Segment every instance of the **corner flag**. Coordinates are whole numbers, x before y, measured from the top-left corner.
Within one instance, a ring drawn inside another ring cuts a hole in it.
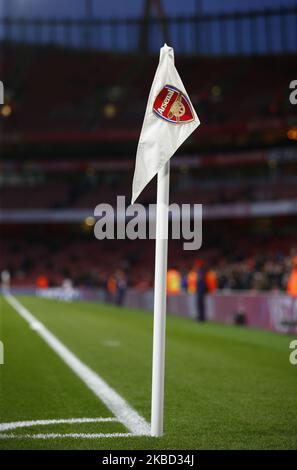
[[[174,54],[173,49],[165,44],[161,49],[159,63],[150,92],[137,150],[136,161],[132,191],[132,205],[150,180],[158,173],[157,190],[155,266],[154,299],[153,365],[152,381],[151,436],[161,436],[163,432],[164,373],[165,357],[166,294],[167,253],[169,186],[169,160],[180,146],[198,126],[200,122],[188,96],[174,64]]]
[[[173,48],[169,47],[165,44],[160,51],[160,58],[159,63],[150,92],[140,137],[137,150],[135,171],[134,175],[132,193],[132,205],[146,185],[158,172],[173,155],[180,146],[198,126],[200,122],[187,94],[181,79],[174,65],[174,53]]]

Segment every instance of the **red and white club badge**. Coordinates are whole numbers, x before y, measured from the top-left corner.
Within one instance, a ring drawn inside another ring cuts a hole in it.
[[[181,124],[190,122],[194,120],[194,116],[192,108],[190,103],[188,99],[181,91],[174,87],[170,85],[165,85],[159,93],[156,98],[153,105],[153,110],[156,115],[161,118],[172,123],[177,124]]]

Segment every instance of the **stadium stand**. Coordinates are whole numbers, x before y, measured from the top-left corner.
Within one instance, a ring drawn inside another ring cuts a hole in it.
[[[96,205],[103,202],[115,205],[117,195],[125,195],[127,205],[130,200],[134,158],[148,93],[157,62],[156,55],[77,49],[60,45],[3,41],[0,73],[5,83],[5,101],[8,111],[0,113],[1,138],[0,187],[2,232],[0,270],[9,269],[12,274],[12,285],[34,285],[39,275],[46,274],[52,285],[58,285],[68,276],[78,285],[100,285],[119,267],[127,271],[130,285],[152,285],[154,243],[124,241],[100,242],[94,239],[93,228],[86,225],[85,216],[92,215]],[[204,207],[203,247],[198,254],[217,272],[219,288],[242,289],[284,289],[291,256],[296,248],[297,155],[294,129],[297,123],[296,113],[288,98],[288,85],[297,72],[294,55],[288,51],[281,54],[205,55],[201,56],[178,54],[177,61],[183,80],[203,124],[172,161],[171,203],[202,203]],[[190,269],[197,254],[183,251],[178,243],[170,241],[170,258],[183,273]],[[155,203],[155,187],[153,182],[143,193],[142,203]],[[71,211],[73,218],[67,213],[68,223],[62,223],[64,211]],[[51,215],[60,216],[59,223],[53,223]],[[262,247],[260,260],[254,246]]]
[[[156,63],[155,57],[144,61],[138,56],[115,55],[89,52],[76,52],[51,48],[35,48],[10,44],[4,56],[1,73],[4,78],[13,111],[9,119],[2,119],[4,133],[17,133],[25,139],[36,141],[51,141],[57,139],[70,140],[76,131],[76,140],[82,140],[88,137],[100,141],[112,139],[114,135],[121,136],[124,141],[137,138],[145,107],[149,87]],[[198,64],[195,58],[179,58],[179,65],[183,71],[183,79],[186,84],[194,105],[205,124],[198,135],[200,144],[209,141],[214,134],[221,144],[232,137],[240,137],[244,143],[252,137],[256,139],[258,133],[262,131],[270,132],[270,142],[274,143],[284,140],[287,128],[293,114],[292,107],[287,99],[289,82],[294,73],[295,66],[290,55],[279,57],[276,69],[274,56],[261,57],[201,58]],[[51,82],[45,91],[44,84],[50,74]],[[110,77],[117,77],[111,84]],[[22,56],[21,67],[18,58]]]

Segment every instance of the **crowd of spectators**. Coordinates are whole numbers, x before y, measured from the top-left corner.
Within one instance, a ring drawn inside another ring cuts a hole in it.
[[[153,287],[153,252],[149,263],[139,259],[120,252],[114,251],[114,261],[110,260],[109,253],[97,253],[89,245],[77,244],[78,246],[65,248],[58,248],[51,253],[39,252],[38,245],[26,248],[26,254],[13,246],[14,254],[6,247],[8,257],[1,260],[0,269],[9,271],[12,285],[21,286],[37,285],[37,280],[44,275],[48,278],[47,287],[56,287],[62,285],[64,279],[70,279],[74,286],[79,287],[102,288],[108,290],[108,286],[112,286],[111,278],[123,278],[128,287],[134,287],[140,290],[145,290]],[[173,273],[173,293],[178,293],[183,291],[195,293],[193,286],[196,281],[192,271],[199,275],[206,275],[210,278],[211,289],[207,287],[208,291],[222,290],[239,291],[286,291],[290,274],[296,257],[296,250],[292,249],[288,253],[278,252],[252,254],[245,256],[241,253],[225,255],[219,250],[210,257],[202,250],[199,254],[201,258],[190,257],[186,260],[182,257],[176,256],[174,270],[170,263],[174,257],[169,258],[169,267]],[[88,255],[88,250],[94,253],[93,258]],[[75,251],[76,256],[70,251]],[[101,256],[95,258],[96,254]]]
[[[202,279],[205,284],[205,291],[211,293],[218,290],[229,291],[288,291],[288,285],[292,270],[297,263],[297,258],[292,250],[291,255],[260,255],[246,258],[242,257],[236,260],[225,257],[220,259],[218,262],[210,263],[202,259],[198,259],[193,263],[193,267],[188,270],[181,271],[176,267],[169,269],[167,280],[168,292],[174,294],[178,294],[184,291],[191,293],[196,293],[199,288],[199,282]]]
[[[246,258],[236,261],[230,261],[225,259],[220,262],[216,268],[219,289],[242,290],[254,290],[258,291],[277,290],[286,290],[289,275],[292,265],[292,256],[282,256],[284,255],[268,256],[261,255],[254,257]]]

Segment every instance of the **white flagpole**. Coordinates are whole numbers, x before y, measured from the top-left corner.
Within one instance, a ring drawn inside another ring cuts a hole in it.
[[[154,320],[153,343],[152,385],[151,420],[151,435],[158,437],[163,434],[163,415],[164,393],[165,346],[166,314],[166,288],[167,266],[168,238],[168,215],[169,193],[169,184],[170,164],[169,159],[158,173],[157,186],[156,230],[155,255],[155,270],[154,293]]]

